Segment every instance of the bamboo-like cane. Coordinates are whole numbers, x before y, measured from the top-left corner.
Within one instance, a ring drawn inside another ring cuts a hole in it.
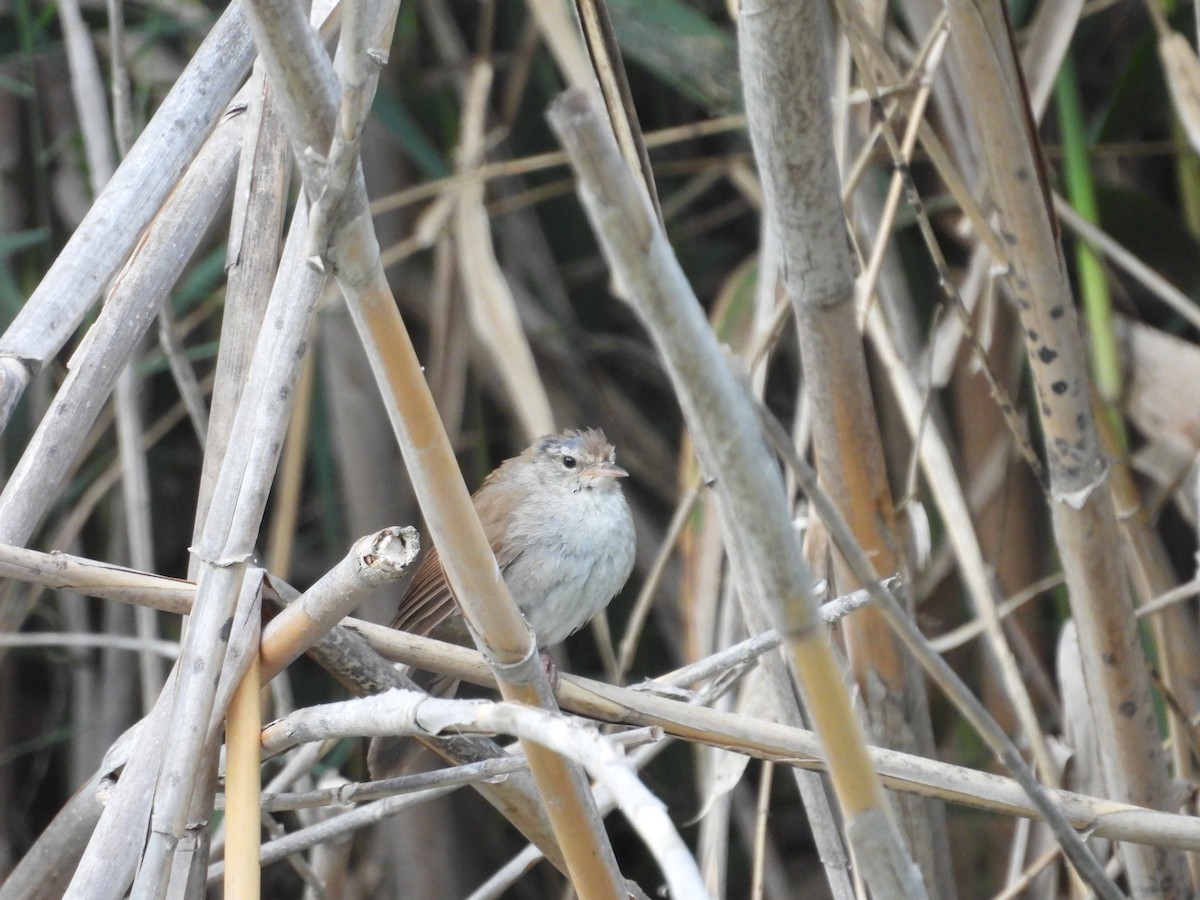
[[[494,663],[505,698],[548,707],[554,702],[528,627],[512,602],[475,513],[413,347],[382,270],[359,168],[341,201],[327,254],[361,335],[435,544],[471,630]],[[311,161],[311,154],[325,154],[337,134],[343,141],[354,137],[336,131],[338,96],[336,79],[317,37],[294,5],[276,0],[254,0],[248,13],[259,50],[279,91],[296,156],[310,190],[318,197],[325,188],[324,174]],[[618,897],[626,890],[582,771],[534,743],[525,748],[577,891],[583,896]],[[363,11],[372,19],[363,46],[377,61],[385,58],[397,5],[386,4]]]
[[[31,375],[43,366],[64,344],[131,251],[205,141],[251,64],[253,45],[247,36],[241,5],[235,2],[224,13],[101,194],[39,285],[0,340],[0,431],[4,428]]]
[[[188,806],[201,764],[205,724],[215,699],[214,664],[218,666],[230,642],[226,628],[260,525],[290,410],[291,386],[295,383],[311,321],[325,278],[305,267],[302,256],[308,218],[301,207],[294,218],[262,332],[251,367],[250,386],[239,407],[207,520],[194,552],[200,560],[199,588],[177,672],[176,699],[156,789],[149,840],[132,896],[154,898],[165,886],[176,842],[184,835]]]
[[[91,425],[116,382],[118,373],[152,320],[159,301],[179,277],[232,184],[233,167],[246,119],[236,112],[230,115],[205,145],[158,216],[143,235],[139,249],[111,289],[107,303],[71,360],[71,370],[51,405],[0,495],[0,539],[7,543],[24,545],[54,499]]]
[[[1008,269],[1001,282],[1018,308],[1037,394],[1049,470],[1052,520],[1078,634],[1092,717],[1104,754],[1105,778],[1113,798],[1157,808],[1167,808],[1171,791],[1150,691],[1150,681],[1121,561],[1120,543],[1108,485],[1107,465],[1100,447],[1093,416],[1085,356],[1059,238],[1050,207],[1041,160],[1008,23],[1002,5],[964,0],[947,0],[952,37],[963,64],[966,113],[987,153],[982,157],[1008,251]],[[1180,856],[1146,848],[1122,847],[1132,895],[1137,898],[1180,897],[1188,894],[1186,874]]]
[[[865,882],[886,897],[926,897],[921,878],[894,827],[866,749],[865,735],[855,717],[827,636],[818,625],[807,573],[784,500],[782,482],[765,449],[751,397],[722,362],[722,354],[644,193],[640,191],[613,140],[582,93],[568,92],[553,104],[549,118],[579,173],[581,197],[606,255],[651,334],[669,372],[704,469],[714,478],[726,541],[741,581],[740,588],[777,618],[788,643],[788,657],[825,746],[833,784],[846,819],[847,831]]]
[[[750,135],[764,192],[766,225],[778,240],[781,280],[794,311],[804,373],[804,391],[812,410],[813,448],[823,484],[838,504],[880,578],[905,570],[863,346],[856,319],[855,264],[841,202],[841,191],[833,145],[825,41],[831,24],[824,5],[765,1],[743,3],[738,20],[739,54]],[[932,752],[934,745],[924,681],[878,609],[848,621],[844,630],[847,654],[868,728],[880,743],[913,752]],[[931,897],[954,896],[944,811],[935,805],[905,800],[895,810],[909,852],[918,863]],[[842,555],[833,553],[833,578],[839,593],[862,586]]]
[[[262,822],[259,736],[262,718],[259,653],[252,653],[249,667],[234,692],[229,705],[226,738],[227,745],[225,790],[226,794],[226,872],[224,882],[225,896],[242,900],[258,900],[261,893],[259,854]],[[255,628],[247,637],[257,647],[259,635]]]

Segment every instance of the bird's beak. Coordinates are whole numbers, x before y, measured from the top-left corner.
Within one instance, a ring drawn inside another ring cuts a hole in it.
[[[612,462],[604,461],[588,467],[583,470],[581,474],[591,477],[605,477],[618,478],[627,477],[629,473],[623,468]]]

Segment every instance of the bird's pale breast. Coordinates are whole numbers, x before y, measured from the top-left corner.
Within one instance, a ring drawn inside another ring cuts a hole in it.
[[[629,508],[620,490],[598,489],[577,491],[549,506],[533,496],[514,512],[512,536],[520,537],[521,553],[505,570],[505,580],[514,599],[536,634],[539,647],[553,647],[588,622],[606,606],[628,579],[634,560],[635,534]],[[555,508],[555,515],[548,521],[545,515],[546,508]],[[537,540],[526,540],[526,535],[537,535]]]

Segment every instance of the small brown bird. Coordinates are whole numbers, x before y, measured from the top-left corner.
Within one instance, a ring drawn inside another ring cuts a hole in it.
[[[472,498],[512,598],[534,631],[540,649],[549,649],[588,623],[620,591],[632,571],[636,538],[632,518],[618,480],[629,474],[615,463],[615,450],[599,429],[584,429],[539,438],[519,456],[507,460],[490,474]],[[459,643],[469,639],[435,547],[428,548],[391,625],[397,629]]]
[[[598,428],[541,437],[519,456],[507,460],[490,474],[472,499],[511,596],[533,630],[540,650],[548,650],[588,623],[618,594],[632,571],[636,539],[632,517],[618,481],[629,473],[615,463],[615,450]],[[396,629],[470,646],[470,636],[452,595],[435,546],[427,549],[391,624]],[[377,737],[371,742],[367,763],[374,779],[410,772],[419,755],[413,741]],[[452,694],[458,682],[444,678],[424,683],[437,696]]]

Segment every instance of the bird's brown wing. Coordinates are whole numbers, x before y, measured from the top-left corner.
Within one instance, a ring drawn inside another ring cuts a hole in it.
[[[455,603],[444,573],[436,547],[430,545],[426,551],[416,573],[399,605],[390,627],[417,635],[427,635],[439,624],[456,611]]]
[[[404,596],[401,601],[390,627],[417,635],[428,636],[447,619],[458,613],[457,605],[449,585],[436,547],[430,544]],[[498,538],[491,535],[491,548],[502,571],[520,555],[499,546]]]

